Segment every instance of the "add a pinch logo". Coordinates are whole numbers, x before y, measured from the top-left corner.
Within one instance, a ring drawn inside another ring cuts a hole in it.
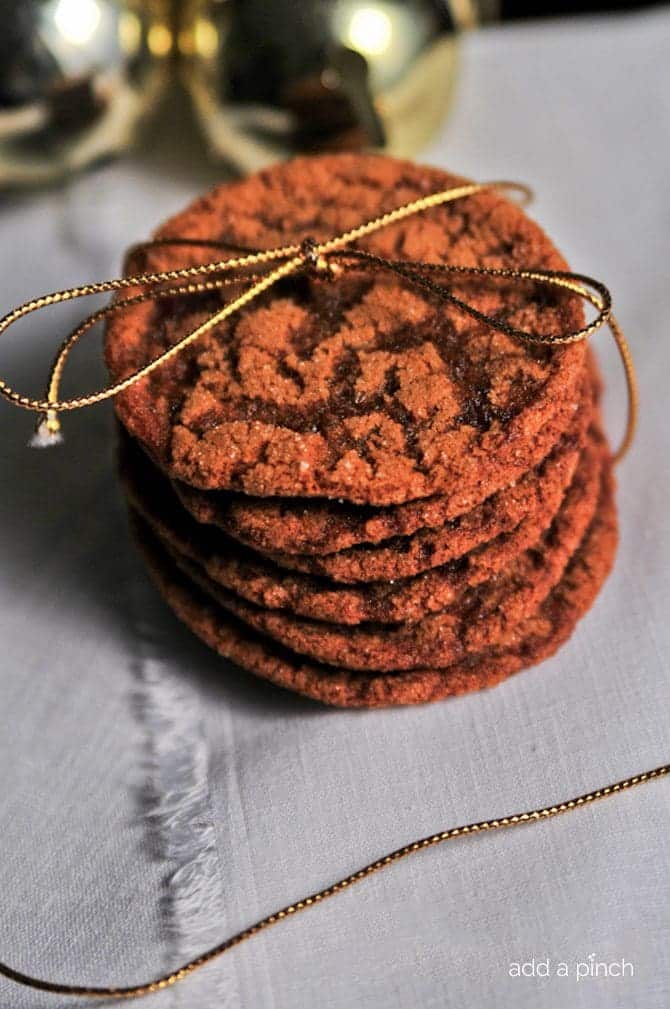
[[[508,973],[510,977],[542,978],[557,977],[570,977],[579,982],[587,979],[604,978],[634,978],[634,964],[624,958],[610,961],[598,959],[595,953],[591,953],[585,959],[569,961],[532,957],[524,961],[510,961]]]

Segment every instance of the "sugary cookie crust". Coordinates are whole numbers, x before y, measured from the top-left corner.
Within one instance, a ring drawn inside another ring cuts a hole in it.
[[[497,645],[506,630],[532,614],[558,582],[571,556],[577,548],[596,510],[601,483],[600,468],[592,458],[585,460],[569,489],[564,503],[549,529],[535,545],[511,563],[502,575],[468,590],[446,611],[426,616],[421,622],[390,625],[365,624],[349,627],[296,617],[284,612],[254,606],[212,582],[198,567],[176,553],[171,555],[189,578],[212,595],[216,602],[254,629],[293,651],[323,663],[356,671],[392,672],[427,666],[438,668],[449,665],[469,654]]]
[[[533,464],[534,440],[551,425],[554,441],[568,423],[584,361],[584,344],[561,348],[533,347],[503,335],[393,277],[352,274],[332,282],[306,277],[291,279],[121,395],[115,401],[120,420],[171,477],[202,489],[231,489],[254,495],[340,498],[360,504],[389,505],[440,494],[461,500],[483,499]],[[268,247],[313,235],[322,239],[418,196],[462,182],[456,176],[381,156],[347,154],[295,160],[213,191],[163,227],[158,235],[214,238],[249,247]],[[565,263],[538,226],[498,192],[487,191],[391,226],[365,240],[364,246],[384,256],[488,266],[565,268]],[[124,378],[207,317],[221,303],[218,295],[136,306],[112,319],[106,335],[107,362],[114,379]],[[583,317],[577,298],[533,290],[531,283],[465,281],[452,285],[455,294],[521,328],[545,333],[578,329]],[[162,247],[149,253],[133,268],[164,269],[213,257],[211,250]]]
[[[363,506],[317,498],[261,498],[230,492],[202,491],[176,481],[174,487],[184,505],[198,522],[215,525],[240,542],[262,553],[277,554],[314,554],[321,557],[361,545],[376,545],[392,538],[409,536],[421,529],[440,529],[447,523],[458,523],[462,517],[484,503],[480,491],[439,495],[386,507]],[[521,465],[510,471],[508,484],[484,499],[491,505],[497,492],[501,507],[507,507],[520,484],[532,477],[532,473],[561,441],[568,437],[578,444],[590,422],[590,385],[599,381],[590,351],[587,355],[588,373],[583,380],[584,391],[572,401],[563,403],[558,414],[536,435],[526,471]]]
[[[426,668],[400,673],[357,673],[325,666],[309,661],[253,632],[217,605],[183,576],[158,544],[141,531],[139,542],[156,585],[172,609],[200,638],[226,658],[260,677],[321,702],[342,707],[378,707],[424,703],[492,686],[523,668],[536,664],[554,653],[572,633],[577,622],[590,608],[613,564],[618,535],[611,468],[607,465],[603,494],[597,512],[582,543],[571,560],[560,582],[534,614],[513,628],[498,647],[473,655],[444,669]]]
[[[414,577],[350,586],[335,583],[325,578],[286,571],[256,553],[239,546],[216,530],[201,527],[182,511],[168,483],[138,450],[123,441],[120,470],[130,504],[147,522],[155,535],[171,549],[198,564],[213,581],[256,605],[283,610],[314,619],[343,624],[357,624],[364,621],[386,623],[419,620],[428,614],[449,607],[468,589],[490,579],[513,562],[520,553],[534,546],[557,512],[566,487],[572,478],[580,456],[579,448],[570,444],[563,446],[535,477],[541,483],[542,493],[537,496],[543,507],[529,508],[515,516],[508,510],[509,527],[475,549]],[[582,462],[583,467],[592,465],[595,448],[593,438]],[[494,533],[498,527],[493,519],[488,530]]]

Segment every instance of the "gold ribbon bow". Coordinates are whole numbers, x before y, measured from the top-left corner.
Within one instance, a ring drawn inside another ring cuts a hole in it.
[[[628,414],[624,436],[615,457],[618,461],[627,451],[634,436],[638,402],[637,384],[630,349],[611,311],[611,297],[606,285],[588,276],[573,272],[530,268],[518,269],[489,268],[388,259],[351,247],[359,239],[413,215],[491,188],[515,190],[528,200],[531,191],[516,182],[468,183],[422,197],[320,243],[307,237],[301,244],[287,245],[173,270],[133,275],[72,288],[38,297],[9,312],[0,322],[0,335],[21,318],[44,308],[96,294],[114,293],[136,287],[145,288],[140,294],[122,298],[91,314],[63,341],[53,363],[45,397],[41,400],[20,394],[0,378],[0,395],[14,405],[41,414],[33,444],[46,446],[60,441],[60,413],[92,405],[117,395],[145,377],[288,276],[308,269],[336,279],[340,272],[348,270],[386,270],[427,291],[497,331],[534,344],[557,345],[582,341],[607,323],[616,343],[625,373],[628,395]],[[126,378],[88,395],[60,400],[60,382],[67,358],[74,345],[93,325],[111,313],[148,300],[201,294],[248,281],[250,286],[151,361]],[[567,290],[590,303],[597,311],[595,318],[580,329],[564,333],[540,334],[520,330],[458,298],[434,278],[441,276],[483,277],[534,282],[543,286]],[[137,248],[150,248],[161,244],[230,249],[231,245],[198,239],[176,238],[155,240]],[[270,267],[264,272],[249,272],[258,268]]]

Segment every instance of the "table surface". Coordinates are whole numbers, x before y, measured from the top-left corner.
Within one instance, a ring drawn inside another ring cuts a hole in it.
[[[107,405],[67,418],[67,443],[57,452],[29,452],[30,417],[3,406],[0,508],[0,958],[41,976],[90,984],[130,983],[169,969],[271,911],[338,878],[408,840],[453,825],[557,801],[669,760],[670,556],[667,380],[670,373],[667,284],[670,238],[667,164],[670,153],[670,11],[492,29],[467,38],[454,114],[422,158],[474,177],[524,179],[538,190],[534,211],[577,269],[603,278],[614,290],[616,310],[635,350],[643,399],[636,448],[620,469],[621,546],[616,568],[593,610],[558,656],[488,692],[419,709],[350,713],[325,709],[238,673],[209,652],[173,619],[155,594],[130,543],[114,471],[112,413]],[[239,948],[181,986],[153,997],[152,1005],[195,1009],[381,1006],[665,1009],[670,1002],[670,780],[535,827],[460,841],[422,854]],[[213,180],[218,172],[189,154],[189,141],[159,134],[136,155],[77,179],[65,188],[6,200],[0,210],[3,311],[32,294],[116,273],[123,248]],[[2,372],[38,390],[57,337],[79,316],[75,306],[28,325],[3,345]],[[607,416],[614,439],[623,427],[624,387],[613,348],[603,332],[595,340],[608,381]],[[62,1007],[72,1001],[23,990],[0,978],[3,1009]],[[576,964],[592,955],[601,962],[631,962],[635,976],[575,979]],[[89,387],[103,375],[94,340],[73,366],[73,382]],[[513,977],[510,966],[549,960],[549,977]]]

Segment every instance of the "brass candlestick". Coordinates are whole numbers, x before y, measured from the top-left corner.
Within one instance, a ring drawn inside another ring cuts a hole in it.
[[[125,147],[141,115],[147,110],[161,89],[165,59],[173,49],[169,5],[163,0],[5,0],[1,9],[0,52],[0,186],[46,182]]]
[[[452,96],[456,69],[458,31],[476,23],[473,5],[466,0],[451,4],[434,0],[274,0],[188,0],[180,5],[178,44],[186,83],[213,151],[244,172],[299,151],[378,148],[397,155],[412,155],[427,141],[447,111]]]

